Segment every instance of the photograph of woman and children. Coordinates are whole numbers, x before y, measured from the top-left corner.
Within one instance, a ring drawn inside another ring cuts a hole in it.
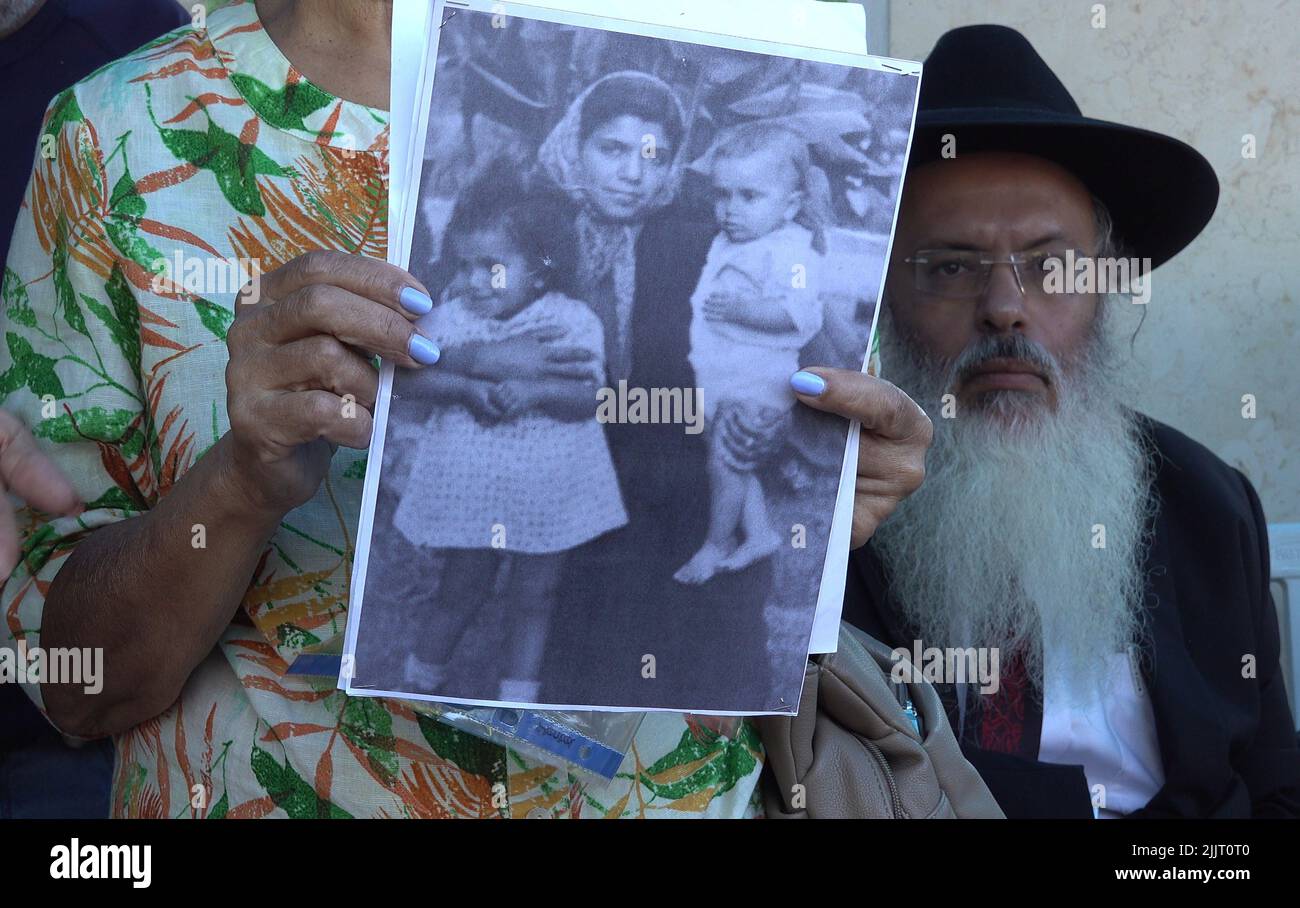
[[[505,703],[744,712],[792,712],[798,701],[847,434],[844,421],[797,406],[788,380],[802,364],[863,368],[905,156],[918,79],[885,71],[796,60],[539,21],[461,11],[441,29],[410,268],[437,300],[419,325],[444,351],[438,368],[395,375],[355,659],[354,686]]]

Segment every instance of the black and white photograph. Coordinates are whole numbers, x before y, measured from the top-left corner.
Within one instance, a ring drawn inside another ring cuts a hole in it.
[[[742,51],[705,36],[579,19],[447,8],[438,34],[409,268],[435,301],[417,325],[443,352],[437,370],[394,372],[386,417],[375,420],[379,468],[349,689],[476,703],[726,713],[794,713],[798,703],[844,461],[849,423],[799,404],[793,388],[819,380],[801,367],[865,368],[920,84],[916,64],[757,45]]]

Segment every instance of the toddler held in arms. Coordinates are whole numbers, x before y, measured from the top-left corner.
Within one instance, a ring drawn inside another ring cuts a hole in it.
[[[680,583],[703,584],[720,572],[740,570],[774,553],[783,538],[772,524],[755,463],[739,463],[728,452],[718,427],[723,419],[732,419],[752,437],[776,432],[795,402],[787,382],[798,367],[799,350],[821,329],[823,317],[817,281],[826,247],[818,191],[806,141],[789,127],[755,121],[723,133],[705,158],[714,193],[714,208],[720,230],[710,247],[701,277],[691,299],[690,360],[702,400],[709,448],[710,520],[706,538],[696,554],[673,575]]]

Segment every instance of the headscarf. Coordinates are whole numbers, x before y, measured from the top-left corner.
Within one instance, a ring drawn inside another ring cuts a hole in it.
[[[628,70],[608,74],[595,81],[580,93],[569,106],[565,114],[542,143],[538,152],[538,165],[541,171],[554,185],[579,204],[585,206],[585,187],[581,165],[581,126],[583,108],[593,92],[607,82],[617,80],[641,85],[629,85],[630,91],[654,91],[666,95],[676,108],[684,131],[686,127],[686,113],[675,91],[666,82],[646,73]],[[646,206],[647,212],[665,207],[674,200],[680,184],[685,156],[685,148],[674,149],[673,163],[669,175],[656,195]]]
[[[668,84],[653,76],[639,71],[618,71],[596,80],[578,95],[539,148],[537,162],[540,174],[579,206],[575,227],[579,250],[577,283],[584,288],[595,288],[608,276],[612,277],[617,330],[614,335],[615,349],[606,349],[610,378],[626,377],[630,372],[629,332],[635,291],[635,246],[641,223],[623,223],[607,221],[594,214],[586,196],[586,185],[581,163],[583,108],[594,91],[608,81],[619,80],[629,83],[629,90],[661,92],[670,98],[678,113],[685,139],[686,115],[678,96]],[[668,176],[643,210],[647,214],[667,206],[675,199],[684,169],[685,147],[673,148],[673,160]]]

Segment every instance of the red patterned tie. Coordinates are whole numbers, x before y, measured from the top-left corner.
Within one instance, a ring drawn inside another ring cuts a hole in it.
[[[984,697],[978,721],[977,740],[980,748],[1001,753],[1017,753],[1022,749],[1025,720],[1025,699],[1027,680],[1023,661],[1018,652],[1010,657],[1002,667],[998,692]]]

